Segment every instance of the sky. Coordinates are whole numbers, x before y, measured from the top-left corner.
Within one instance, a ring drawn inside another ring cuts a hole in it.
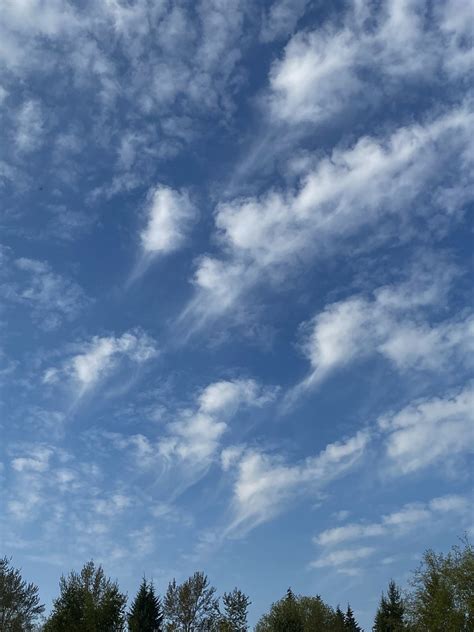
[[[192,0],[3,0],[0,24],[0,317],[1,549],[37,585],[48,608],[58,592],[58,577],[94,558],[132,597],[144,573],[163,594],[170,579],[182,580],[202,568],[221,593],[237,586],[250,595],[252,624],[290,585],[296,593],[319,594],[333,606],[350,602],[360,622],[369,629],[381,592],[392,578],[404,586],[426,547],[446,552],[464,533],[473,534],[472,493],[474,315],[471,277],[473,192],[472,7],[469,0]]]

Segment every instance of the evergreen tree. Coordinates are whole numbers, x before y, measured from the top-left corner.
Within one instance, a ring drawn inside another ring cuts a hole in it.
[[[148,583],[144,577],[141,584],[138,592],[131,606],[128,616],[128,624],[130,632],[162,632],[163,613],[160,599],[155,593],[153,583]]]
[[[362,632],[362,628],[358,625],[355,619],[354,614],[349,604],[345,616],[345,629],[349,632]]]
[[[218,629],[220,620],[218,600],[215,596],[216,589],[209,585],[207,576],[201,572],[197,572],[179,586],[174,579],[169,585],[164,601],[165,631],[170,632],[178,631],[183,632],[205,632]]]
[[[229,630],[229,632],[245,632],[248,630],[247,617],[248,608],[251,602],[248,596],[238,589],[236,588],[230,593],[224,593],[223,597],[224,613],[224,620],[227,625],[225,629]]]
[[[53,610],[44,628],[44,632],[122,632],[125,628],[125,614],[126,596],[120,592],[117,584],[106,577],[101,566],[95,567],[94,562],[90,561],[83,568],[79,574],[73,571],[66,577],[62,577],[60,581],[60,596],[54,601]]]
[[[44,606],[40,604],[38,592],[38,587],[32,583],[27,583],[23,579],[19,570],[12,567],[9,560],[5,557],[0,560],[0,630],[3,632],[29,632],[35,629],[39,618],[44,610]]]
[[[406,630],[405,617],[405,606],[400,591],[393,580],[390,581],[387,593],[387,597],[383,594],[377,611],[373,628],[373,632],[402,632]]]
[[[338,605],[335,612],[334,619],[333,628],[334,632],[345,632],[345,616],[341,609],[339,605]]]

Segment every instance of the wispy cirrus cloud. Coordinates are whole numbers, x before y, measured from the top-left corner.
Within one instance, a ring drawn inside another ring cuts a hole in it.
[[[24,257],[15,258],[9,249],[3,249],[3,264],[1,278],[0,292],[7,305],[21,305],[28,309],[34,323],[43,330],[54,330],[66,321],[73,320],[91,301],[81,287],[73,280],[55,271],[48,262]]]
[[[343,475],[359,463],[369,442],[369,434],[360,430],[355,436],[329,444],[317,455],[296,463],[288,464],[281,457],[250,448],[232,454],[224,453],[223,466],[235,475],[231,508],[232,517],[226,531],[227,535],[241,535],[274,518],[287,506],[302,494],[316,493],[322,490],[333,480]]]
[[[314,538],[315,544],[322,546],[338,546],[344,542],[399,535],[403,535],[414,529],[418,528],[422,525],[441,519],[443,515],[454,515],[458,517],[467,516],[469,511],[469,502],[466,497],[457,495],[448,495],[441,497],[434,498],[427,503],[408,503],[399,510],[383,516],[379,522],[365,523],[351,523],[338,527],[331,528],[323,531]]]
[[[309,564],[310,568],[327,568],[343,574],[354,575],[360,574],[366,561],[370,559],[371,566],[392,564],[395,558],[385,556],[388,543],[392,553],[395,540],[408,543],[415,533],[432,530],[445,530],[456,524],[458,528],[470,525],[470,505],[468,497],[457,494],[453,494],[434,498],[426,502],[417,502],[407,503],[395,511],[384,515],[376,522],[363,521],[349,523],[324,530],[313,538],[313,542],[320,550],[320,555]]]
[[[112,336],[95,336],[88,342],[76,345],[79,352],[71,355],[58,367],[48,368],[43,375],[43,384],[55,384],[64,379],[69,380],[80,396],[95,387],[97,383],[113,373],[120,363],[127,360],[133,364],[139,365],[156,357],[158,353],[155,340],[140,330],[134,330],[125,333],[118,337]]]

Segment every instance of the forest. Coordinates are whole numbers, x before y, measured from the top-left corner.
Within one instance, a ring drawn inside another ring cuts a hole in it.
[[[11,559],[4,557],[0,562],[0,632],[245,632],[250,629],[247,614],[252,598],[238,588],[220,595],[203,572],[197,572],[181,583],[172,579],[163,595],[159,594],[153,583],[144,577],[131,601],[121,590],[117,582],[107,577],[103,568],[92,561],[87,562],[79,572],[73,571],[59,580],[59,593],[47,615],[39,595],[39,587],[24,578]],[[381,593],[372,628],[372,632],[472,632],[474,628],[474,547],[465,537],[446,554],[426,550],[406,586],[402,588],[392,580]],[[254,632],[364,632],[351,605],[331,607],[318,595],[312,596],[296,595],[289,587],[286,594],[274,602],[256,624]]]

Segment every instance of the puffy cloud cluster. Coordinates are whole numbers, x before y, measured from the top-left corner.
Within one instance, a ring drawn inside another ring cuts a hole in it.
[[[386,455],[389,467],[396,473],[408,474],[437,463],[448,463],[459,456],[473,451],[474,441],[474,391],[470,385],[460,390],[441,397],[434,397],[414,402],[398,412],[382,416],[379,420],[379,427],[386,437],[385,442]]]
[[[229,421],[238,411],[242,407],[260,407],[272,400],[273,394],[272,390],[262,388],[253,380],[232,380],[215,382],[206,387],[199,396],[196,409],[191,409],[180,412],[178,419],[167,426],[167,436],[160,440],[158,447],[159,454],[167,460],[177,459],[187,461],[189,466],[195,464],[201,469],[207,466],[216,453],[222,436],[227,430]]]
[[[434,261],[430,256],[426,261],[420,260],[408,280],[398,284],[383,286],[375,290],[370,298],[363,295],[354,295],[342,301],[329,305],[306,324],[307,337],[304,348],[311,365],[311,373],[295,391],[318,385],[331,373],[348,366],[358,360],[377,354],[385,358],[401,371],[411,369],[436,370],[450,367],[455,360],[457,366],[470,366],[474,344],[474,318],[470,312],[445,321],[434,320],[433,314],[447,303],[452,281],[456,273],[455,269],[444,261]]]
[[[474,117],[468,107],[462,106],[425,123],[402,128],[385,138],[363,137],[348,149],[334,149],[330,156],[320,158],[301,180],[297,188],[284,191],[272,190],[259,197],[230,200],[217,206],[215,223],[219,240],[227,256],[220,258],[206,256],[199,261],[195,277],[196,295],[186,311],[200,322],[228,311],[246,293],[265,281],[279,283],[292,270],[317,258],[323,259],[352,247],[355,238],[364,234],[364,249],[379,245],[390,238],[403,241],[413,236],[414,222],[421,220],[428,231],[433,230],[443,218],[456,219],[469,197],[468,175],[472,161],[470,128]]]
[[[291,123],[320,123],[341,114],[351,108],[352,112],[382,98],[380,86],[384,85],[384,96],[398,92],[413,80],[436,85],[442,76],[445,82],[465,76],[473,60],[469,26],[472,13],[469,0],[453,0],[438,3],[432,14],[428,18],[429,4],[426,0],[388,0],[375,4],[365,0],[350,2],[342,25],[331,21],[312,31],[302,31],[293,36],[287,45],[281,59],[274,63],[270,73],[269,107],[275,118]]]

